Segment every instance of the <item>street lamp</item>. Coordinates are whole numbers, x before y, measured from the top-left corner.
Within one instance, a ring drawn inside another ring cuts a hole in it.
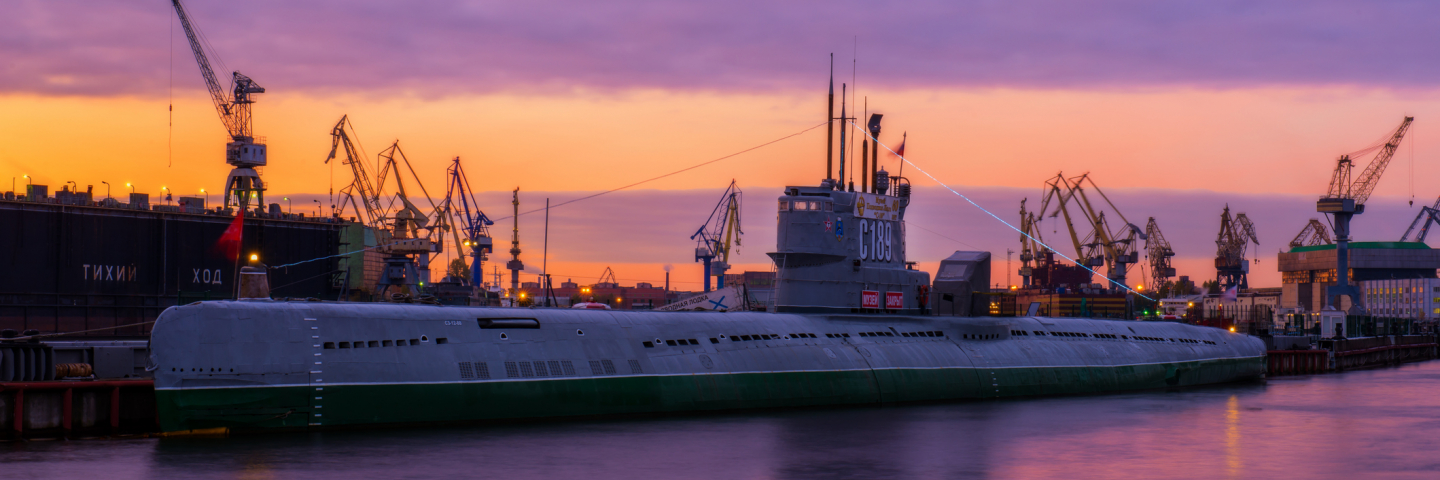
[[[203,189],[200,189],[200,192],[206,196],[206,205],[208,209],[208,207],[210,203],[209,199],[209,195],[206,189],[201,188]]]
[[[317,218],[321,216],[321,213],[323,205],[321,203],[318,199],[314,199],[313,201],[316,205],[317,207],[317,211],[316,216]]]
[[[66,181],[66,183],[68,183],[72,185],[73,186],[72,191],[78,192],[78,184],[74,181]]]
[[[27,179],[27,185],[33,185],[33,178],[31,177],[27,174],[26,174],[22,176]]]
[[[110,184],[106,181],[102,181],[102,184],[106,185],[107,189],[107,199],[111,198],[110,189]]]
[[[167,205],[168,205],[171,199],[171,195],[170,191],[167,186],[162,186],[162,191],[165,192],[165,199],[164,199]]]
[[[283,197],[282,199],[286,201],[287,201],[287,213],[293,212],[293,202],[287,197]]]
[[[125,185],[131,189],[132,196],[134,193],[134,187],[132,183],[128,182]]]

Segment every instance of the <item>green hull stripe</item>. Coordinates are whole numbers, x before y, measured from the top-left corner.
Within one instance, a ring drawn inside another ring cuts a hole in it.
[[[226,427],[234,431],[535,418],[890,403],[1048,395],[1084,394],[1221,383],[1264,375],[1264,356],[1186,362],[1100,367],[894,368],[887,369],[581,377],[430,383],[370,383],[156,389],[156,401],[163,431]]]

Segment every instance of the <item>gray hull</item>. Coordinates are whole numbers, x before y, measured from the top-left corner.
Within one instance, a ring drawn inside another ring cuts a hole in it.
[[[1058,318],[988,318],[519,309],[468,308],[403,305],[249,301],[221,301],[174,307],[162,314],[152,336],[153,366],[163,430],[305,428],[365,425],[950,400],[1018,396],[1094,393],[1219,383],[1263,377],[1265,350],[1260,339],[1216,329],[1172,323]]]

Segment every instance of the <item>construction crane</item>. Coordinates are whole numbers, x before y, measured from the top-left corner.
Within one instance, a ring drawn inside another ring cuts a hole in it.
[[[729,254],[733,245],[740,246],[743,233],[741,228],[740,207],[742,192],[733,179],[708,218],[690,238],[696,240],[695,261],[704,263],[704,292],[711,291],[711,276],[717,277],[716,289],[724,288],[724,275],[729,266]]]
[[[1246,255],[1249,242],[1259,244],[1252,223],[1244,213],[1238,213],[1232,217],[1227,204],[1222,212],[1220,230],[1216,240],[1217,250],[1215,265],[1217,272],[1217,281],[1224,290],[1233,287],[1248,289],[1248,275],[1249,265]]]
[[[396,191],[390,205],[400,204],[391,214],[389,209],[382,211],[373,227],[379,232],[385,231],[386,235],[377,251],[387,255],[383,272],[377,284],[377,293],[383,296],[392,289],[400,289],[400,293],[419,294],[430,277],[429,266],[431,255],[443,251],[443,243],[432,240],[432,235],[438,231],[431,223],[433,218],[423,213],[409,198],[399,164],[403,164],[434,212],[438,210],[396,141],[377,155],[382,167],[377,176],[374,202],[377,206],[387,181],[393,175]]]
[[[1358,290],[1349,283],[1348,253],[1350,237],[1350,222],[1353,216],[1364,212],[1364,204],[1373,191],[1413,121],[1413,117],[1406,116],[1386,141],[1359,151],[1339,156],[1327,193],[1317,201],[1317,211],[1332,215],[1336,246],[1336,285],[1328,287],[1326,297],[1326,306],[1338,305],[1338,301],[1332,302],[1332,296],[1349,296],[1358,307],[1360,299]],[[1351,172],[1353,165],[1352,157],[1364,155],[1372,152],[1378,152],[1358,177],[1352,181]]]
[[[441,231],[451,231],[454,238],[457,253],[469,252],[471,259],[468,269],[470,273],[468,280],[470,286],[478,288],[483,285],[483,274],[482,263],[493,250],[493,242],[487,227],[494,224],[480,208],[459,159],[455,157],[446,171],[448,182],[447,193],[437,209],[437,218],[442,224]],[[457,223],[451,218],[459,218]]]
[[[367,155],[356,144],[352,136],[354,128],[345,114],[332,129],[332,147],[325,161],[327,163],[336,158],[338,152],[342,146],[346,156],[340,163],[350,167],[353,177],[353,181],[339,191],[340,201],[332,207],[332,216],[336,218],[342,217],[347,205],[355,211],[357,217],[362,224],[376,228],[384,214],[384,210],[379,203],[379,194],[371,183],[371,178],[365,166]]]
[[[1440,198],[1437,198],[1435,205],[1431,207],[1422,207],[1422,211],[1417,216],[1400,240],[1401,242],[1405,242],[1416,229],[1419,225],[1419,230],[1414,241],[1423,243],[1432,224],[1436,223],[1440,223]]]
[[[252,200],[257,205],[263,205],[264,184],[254,167],[264,167],[267,163],[266,145],[263,138],[253,136],[253,119],[251,113],[252,95],[264,93],[265,89],[248,77],[237,71],[232,73],[232,83],[228,93],[220,84],[210,64],[199,34],[193,26],[180,0],[171,0],[178,16],[218,114],[232,140],[226,146],[226,162],[234,167],[227,177],[225,192],[224,207],[228,209],[233,205],[239,210],[247,210]]]
[[[1177,274],[1170,259],[1176,255],[1170,244],[1164,237],[1154,217],[1148,219],[1145,235],[1145,246],[1150,268],[1150,281],[1149,289],[1153,292],[1160,292],[1165,285]]]
[[[1020,272],[1023,284],[1027,287],[1050,289],[1064,287],[1077,287],[1090,284],[1093,276],[1090,270],[1080,265],[1066,265],[1055,259],[1056,252],[1045,247],[1040,222],[1048,215],[1051,219],[1063,214],[1066,227],[1081,263],[1089,263],[1096,266],[1103,265],[1103,258],[1093,259],[1092,254],[1086,250],[1074,228],[1068,209],[1059,206],[1056,210],[1049,210],[1052,201],[1064,203],[1065,199],[1064,177],[1059,175],[1046,183],[1046,188],[1039,210],[1027,211],[1026,204],[1029,199],[1022,199],[1020,212],[1022,228],[1020,238],[1022,246],[1021,255],[1022,265]]]
[[[1079,261],[1086,267],[1092,269],[1107,266],[1106,276],[1115,285],[1126,285],[1128,266],[1138,262],[1138,241],[1146,240],[1146,234],[1137,226],[1129,222],[1087,174],[1067,178],[1061,173],[1046,182],[1046,196],[1042,201],[1040,216],[1063,216]],[[1104,209],[1096,209],[1086,193],[1087,184],[1099,194],[1109,208],[1121,221],[1120,230],[1113,230],[1110,226]],[[1081,215],[1092,228],[1083,238],[1074,227],[1074,219],[1069,210],[1071,204],[1081,211]],[[1054,211],[1046,211],[1052,199],[1057,202]]]
[[[1316,219],[1310,219],[1309,223],[1305,226],[1302,230],[1289,244],[1292,249],[1304,246],[1326,245],[1334,243],[1330,236],[1325,224]]]

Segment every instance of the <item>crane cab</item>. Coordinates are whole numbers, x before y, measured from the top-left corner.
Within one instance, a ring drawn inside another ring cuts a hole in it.
[[[226,160],[228,164],[241,168],[265,167],[267,163],[266,145],[249,141],[235,141],[227,144],[227,151]]]

